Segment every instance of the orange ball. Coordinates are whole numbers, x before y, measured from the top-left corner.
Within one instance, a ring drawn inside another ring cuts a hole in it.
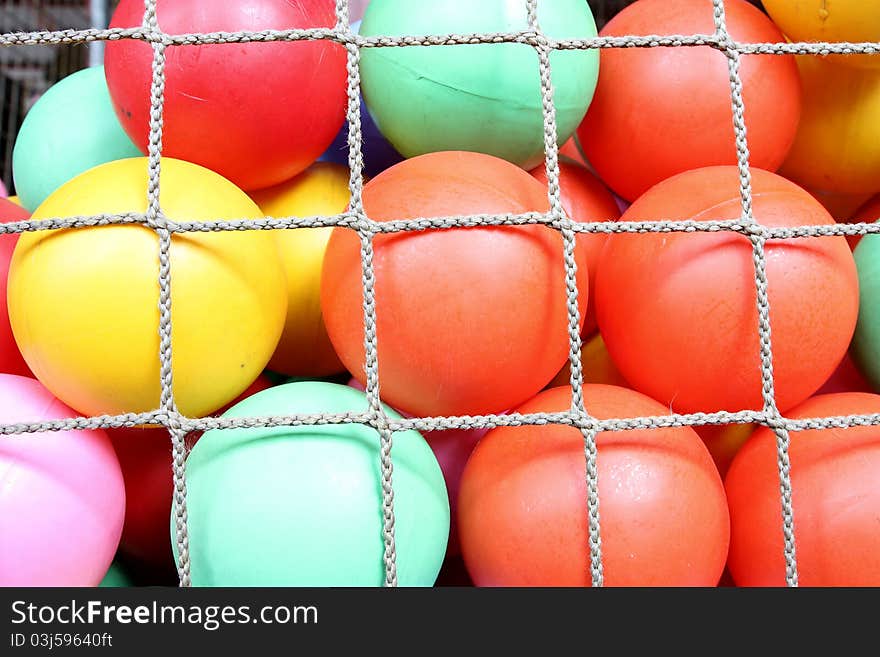
[[[565,361],[569,350],[562,237],[549,227],[535,225],[452,229],[379,235],[374,240],[374,256],[379,366],[383,401],[411,415],[473,414],[503,411],[528,399],[550,381]],[[438,152],[406,160],[377,176],[364,188],[364,207],[371,218],[378,221],[409,218],[496,213],[547,212],[549,205],[545,189],[525,171],[496,157],[468,152]],[[328,333],[341,360],[358,380],[365,382],[363,299],[358,235],[348,229],[336,228],[327,246],[322,277],[321,304]],[[582,318],[587,302],[587,270],[583,255],[577,254]]]
[[[596,281],[597,318],[611,357],[633,387],[681,412],[762,409],[758,323],[752,245],[744,235],[729,232],[614,235],[606,243]],[[858,309],[858,283],[854,260],[844,237],[771,240],[766,245],[772,340],[777,403],[782,412],[808,398],[827,380],[845,354],[854,331]],[[676,176],[650,189],[622,216],[623,221],[686,219],[698,221],[735,219],[741,215],[737,167],[707,167]],[[774,173],[753,169],[753,210],[756,220],[767,227],[833,224],[830,214],[809,193]]]
[[[600,76],[595,96],[577,135],[586,156],[599,175],[618,194],[631,202],[656,183],[681,172],[705,166],[737,163],[727,60],[723,53],[708,47],[673,48],[617,48],[601,50]],[[796,134],[801,107],[800,83],[794,56],[750,55],[741,57],[741,74],[751,165],[775,171],[782,164]],[[639,0],[619,13],[601,32],[601,36],[696,34],[714,33],[712,2],[705,0]],[[728,31],[739,42],[784,42],[784,36],[765,14],[744,0],[728,0],[725,4]]]
[[[799,585],[804,586],[880,586],[880,488],[877,484],[877,474],[880,470],[880,427],[859,427],[847,429],[811,430],[791,433],[790,449],[793,515]],[[731,540],[729,568],[739,586],[781,586],[785,584],[785,570],[780,488],[777,470],[776,435],[770,430],[762,427],[750,439],[735,458],[725,481],[731,516]],[[795,419],[880,412],[880,395],[854,392],[815,396],[786,415]]]
[[[620,218],[620,210],[610,191],[585,167],[570,162],[560,162],[560,186],[562,203],[567,215],[575,221],[582,222],[615,221]],[[591,335],[596,329],[595,309],[593,302],[593,285],[599,258],[607,237],[605,233],[579,233],[577,239],[578,247],[582,250],[587,263],[590,288],[588,307],[583,329],[583,335]],[[548,182],[545,165],[541,165],[531,172],[532,176],[546,187]]]
[[[583,435],[575,428],[561,425],[497,427],[480,440],[465,469],[460,487],[458,522],[463,557],[474,583],[481,586],[585,586],[590,584],[586,477]],[[713,586],[718,583],[726,561],[729,536],[728,515],[722,482],[705,447],[691,427],[601,433],[597,436],[599,503],[605,584],[612,586]],[[583,391],[589,412],[600,419],[669,414],[667,408],[636,392],[615,386],[587,385]],[[570,409],[571,388],[561,387],[545,391],[517,410],[522,413],[555,412]]]

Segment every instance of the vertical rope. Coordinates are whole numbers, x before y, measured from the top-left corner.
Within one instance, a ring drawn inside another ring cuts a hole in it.
[[[380,483],[382,491],[383,541],[383,561],[385,569],[385,587],[396,587],[398,583],[396,557],[392,448],[393,438],[380,398],[378,362],[377,317],[375,294],[375,285],[373,231],[363,205],[363,156],[360,93],[360,49],[356,43],[350,42],[346,44],[348,81],[347,90],[347,119],[349,124],[350,212],[356,217],[357,231],[360,239],[362,274],[366,392],[372,423],[380,437]],[[336,0],[337,29],[352,35],[348,21],[348,0]]]
[[[165,77],[165,49],[164,36],[158,24],[156,9],[157,0],[145,0],[144,29],[149,33],[153,49],[150,118],[148,149],[148,198],[147,221],[155,230],[159,239],[159,349],[160,371],[160,409],[164,412],[172,443],[172,463],[175,517],[175,540],[178,553],[177,568],[181,587],[191,586],[189,544],[187,521],[185,466],[186,455],[185,432],[182,428],[173,393],[172,354],[171,277],[171,235],[161,208],[160,195],[161,162]]]
[[[787,585],[795,588],[798,584],[792,501],[792,489],[790,471],[790,437],[776,404],[773,365],[768,284],[766,265],[766,238],[753,215],[752,202],[752,188],[746,126],[744,116],[743,88],[740,70],[740,55],[727,30],[724,0],[713,0],[714,18],[716,35],[725,46],[724,52],[727,58],[731,90],[732,108],[740,186],[742,221],[755,227],[750,235],[753,251],[760,351],[763,410],[776,435],[777,441],[777,466],[779,475],[786,578]]]
[[[550,206],[550,217],[562,235],[568,322],[570,381],[572,396],[571,410],[583,435],[586,466],[588,533],[591,581],[593,586],[602,586],[604,582],[604,572],[602,559],[599,506],[596,431],[592,426],[592,420],[585,407],[583,396],[583,373],[581,359],[579,292],[577,282],[576,235],[562,205],[559,162],[558,157],[558,130],[552,78],[551,58],[552,48],[540,28],[537,11],[537,0],[527,0],[526,5],[529,29],[536,33],[538,42],[536,49],[539,59],[539,69],[541,84],[545,162]]]

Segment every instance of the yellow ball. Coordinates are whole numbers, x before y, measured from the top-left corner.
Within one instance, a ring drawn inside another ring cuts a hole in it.
[[[16,247],[10,267],[8,294],[10,320],[20,351],[36,376],[60,399],[84,415],[155,410],[160,404],[158,278],[158,235],[150,229],[139,225],[111,226],[23,234]],[[171,244],[173,381],[175,398],[182,413],[195,417],[213,412],[238,396],[263,370],[277,343],[286,313],[285,281],[274,238],[263,231],[175,233]],[[137,158],[110,162],[87,171],[53,192],[35,212],[33,219],[105,213],[145,212],[147,205],[147,158]],[[188,221],[258,217],[262,216],[250,198],[226,179],[200,166],[177,160],[162,159],[161,204],[168,218]]]
[[[780,173],[807,188],[845,194],[868,194],[880,191],[880,71],[841,66],[811,56],[799,56],[797,60],[804,91],[802,115],[795,140]]]
[[[624,387],[630,387],[611,358],[601,334],[597,333],[583,344],[581,351],[581,360],[584,383],[612,385]],[[570,385],[570,365],[566,363],[547,388]]]
[[[287,281],[288,314],[279,344],[269,364],[270,369],[292,376],[324,376],[342,372],[344,368],[330,342],[321,313],[320,296],[321,271],[326,247],[332,231],[330,227],[272,231],[278,242]],[[316,163],[295,178],[271,188],[252,193],[252,197],[265,215],[270,217],[333,215],[344,212],[349,202],[349,170],[341,165],[329,163]]]
[[[785,35],[792,41],[815,42],[880,42],[880,4],[874,0],[763,0],[763,4],[771,18]],[[837,55],[831,57],[839,63],[865,68],[880,68],[880,55]]]
[[[17,195],[13,195],[15,196],[8,196],[7,200],[21,207],[23,207],[22,203]]]

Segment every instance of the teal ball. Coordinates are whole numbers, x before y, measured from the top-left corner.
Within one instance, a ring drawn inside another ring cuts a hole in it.
[[[854,252],[859,281],[859,314],[851,349],[852,355],[858,367],[868,380],[875,391],[880,392],[880,235],[867,235],[861,239]]]
[[[127,572],[118,562],[114,561],[110,566],[104,577],[98,585],[100,587],[114,588],[119,587],[128,587],[133,586],[133,582]]]
[[[192,581],[195,586],[381,586],[385,580],[379,434],[365,425],[346,424],[206,431],[187,458],[188,516]],[[433,452],[420,434],[413,430],[394,433],[392,454],[398,582],[403,586],[433,586],[444,557],[449,529],[449,504],[443,476]],[[312,381],[291,383],[264,390],[232,407],[222,417],[260,417],[296,414],[366,412],[369,406],[363,392],[338,384]],[[390,417],[399,418],[392,410],[385,408]],[[172,509],[172,535],[175,519]]]
[[[477,151],[499,157],[531,170],[544,158],[544,128],[538,52],[528,44],[505,43],[443,46],[363,48],[362,53],[362,87],[366,102],[381,132],[404,157],[411,157],[431,152],[453,150]],[[435,0],[415,3],[410,0],[373,0],[368,7],[360,29],[363,36],[439,35],[528,31],[526,2],[518,0]],[[555,51],[550,56],[560,146],[574,133],[590,105],[598,78],[599,50],[583,50]],[[538,24],[548,38],[595,38],[597,28],[586,0],[538,0]]]
[[[17,194],[26,209],[33,211],[57,188],[85,171],[101,164],[121,159],[141,156],[140,152],[124,132],[114,112],[102,66],[81,70],[61,80],[46,91],[28,112],[17,137],[13,152],[13,175]]]

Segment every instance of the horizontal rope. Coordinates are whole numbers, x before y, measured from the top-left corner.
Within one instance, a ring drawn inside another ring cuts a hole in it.
[[[646,35],[612,36],[577,39],[553,39],[531,31],[461,34],[388,36],[364,36],[329,28],[169,34],[136,28],[125,28],[14,32],[0,34],[0,46],[54,45],[130,39],[160,43],[167,46],[213,45],[233,43],[314,41],[323,40],[346,44],[354,44],[361,48],[471,45],[513,43],[564,51],[616,48],[668,48],[708,46],[718,50],[743,54],[807,54],[818,55],[841,54],[861,55],[880,54],[880,42],[774,42],[744,43],[733,41],[714,35]]]
[[[252,231],[330,227],[342,227],[373,234],[386,234],[467,228],[535,225],[543,225],[556,230],[570,230],[582,234],[682,233],[706,233],[729,232],[767,240],[866,235],[880,233],[880,222],[863,222],[783,227],[769,227],[739,219],[704,221],[683,220],[621,221],[614,220],[583,222],[559,218],[547,213],[536,213],[477,215],[463,215],[378,222],[350,213],[311,216],[249,219],[250,218],[204,221],[174,221],[161,217],[153,222],[144,213],[126,213],[118,215],[107,214],[39,219],[0,224],[0,234],[9,234],[114,225],[142,225],[149,228],[165,228],[173,233],[233,231]]]
[[[179,414],[157,410],[146,413],[97,416],[0,425],[0,435],[14,435],[75,430],[126,428],[148,425],[179,429],[188,433],[197,431],[358,424],[375,427],[380,426],[398,432],[412,429],[422,432],[449,430],[489,429],[501,427],[561,425],[596,431],[626,431],[681,427],[715,426],[734,424],[752,424],[795,432],[836,428],[880,426],[880,413],[793,419],[755,410],[732,412],[697,413],[591,420],[588,416],[572,412],[462,416],[386,419],[374,413],[303,414],[231,418],[214,417],[204,418],[188,418]]]

